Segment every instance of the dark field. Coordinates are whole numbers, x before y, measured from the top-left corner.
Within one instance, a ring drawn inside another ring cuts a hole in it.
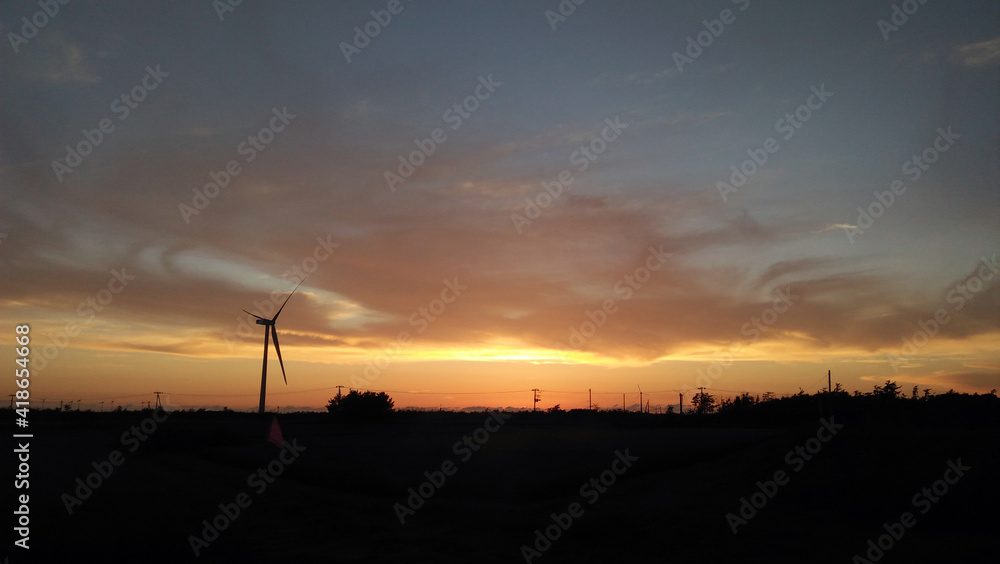
[[[10,562],[524,562],[522,544],[535,549],[536,529],[556,531],[552,513],[570,526],[531,562],[851,562],[855,554],[866,558],[867,546],[909,510],[915,520],[877,561],[884,562],[991,562],[998,522],[1000,460],[995,412],[961,422],[885,421],[851,414],[834,418],[845,426],[832,436],[823,431],[810,460],[786,453],[818,435],[820,415],[799,418],[795,424],[739,425],[717,419],[612,413],[514,414],[501,425],[485,413],[396,413],[389,421],[365,423],[331,422],[325,414],[279,415],[285,440],[298,447],[298,455],[285,452],[264,440],[271,420],[238,413],[172,413],[144,440],[130,430],[154,412],[65,413],[33,411],[30,450],[30,491],[30,532],[29,552],[6,543]],[[734,536],[726,517],[782,470],[788,477]],[[425,471],[444,483],[401,524],[395,506],[407,507],[408,490],[428,481]],[[111,472],[69,515],[65,504],[96,464]],[[942,495],[922,496],[958,459],[968,468]],[[204,536],[205,522],[215,520],[225,528],[201,544],[196,558],[189,536]],[[478,450],[455,444],[480,428]],[[580,488],[603,472],[609,486]],[[269,465],[276,476],[247,478]],[[639,458],[626,468],[615,452]],[[117,467],[107,460],[116,449],[123,454]],[[7,507],[16,508],[10,486]]]

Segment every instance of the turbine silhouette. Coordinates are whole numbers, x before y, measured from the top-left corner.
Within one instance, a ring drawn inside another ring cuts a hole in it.
[[[243,309],[244,312],[256,318],[256,324],[264,326],[265,330],[263,360],[259,406],[259,414],[263,415],[265,411],[265,404],[267,361],[268,355],[269,337],[273,338],[276,351],[280,363],[285,384],[287,385],[287,379],[284,369],[275,324],[277,319],[287,302],[304,280],[304,278],[293,290],[274,316],[273,318],[269,319],[258,316]]]

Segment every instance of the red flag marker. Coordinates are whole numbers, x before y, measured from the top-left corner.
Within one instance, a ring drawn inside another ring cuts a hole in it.
[[[271,426],[267,440],[275,445],[279,448],[283,448],[284,444],[282,433],[276,417],[273,417]]]

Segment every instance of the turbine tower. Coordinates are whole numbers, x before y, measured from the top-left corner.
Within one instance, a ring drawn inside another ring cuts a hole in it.
[[[269,319],[258,316],[250,312],[243,310],[246,313],[256,318],[256,324],[264,326],[265,330],[264,346],[259,408],[259,414],[263,415],[265,411],[266,377],[269,337],[273,338],[276,351],[282,371],[285,383],[287,386],[287,378],[284,370],[275,324],[277,319],[287,302],[304,280],[303,278],[295,288],[276,313],[273,318]]]

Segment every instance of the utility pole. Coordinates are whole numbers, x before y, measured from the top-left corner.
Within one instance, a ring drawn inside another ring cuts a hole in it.
[[[156,409],[162,409],[162,405],[160,397],[160,395],[165,392],[162,392],[157,391],[153,393],[156,395]]]
[[[100,412],[103,412],[103,406],[105,402],[103,400],[99,402],[101,407],[100,408]]]
[[[540,401],[540,389],[536,388],[535,388],[531,390],[533,393],[533,407],[532,411],[535,412],[537,403]]]
[[[643,411],[643,405],[642,396],[643,396],[641,388],[637,385],[638,390],[639,388],[640,398],[639,406],[640,408],[640,413],[644,412]]]
[[[827,390],[828,406],[828,416],[832,416],[832,400],[833,402],[831,379],[831,370],[828,370],[828,386]]]
[[[626,401],[626,395],[627,394],[623,393],[623,412],[627,412]]]
[[[45,404],[46,398],[42,398],[42,410],[46,409],[45,408]]]
[[[683,415],[683,392],[679,392],[679,415]]]
[[[588,409],[592,411],[593,410],[592,403],[592,388],[590,388],[588,389],[589,397],[589,404]]]
[[[342,394],[341,390],[346,386],[338,385],[334,387],[336,387],[338,389],[338,393],[337,395],[339,398]]]

